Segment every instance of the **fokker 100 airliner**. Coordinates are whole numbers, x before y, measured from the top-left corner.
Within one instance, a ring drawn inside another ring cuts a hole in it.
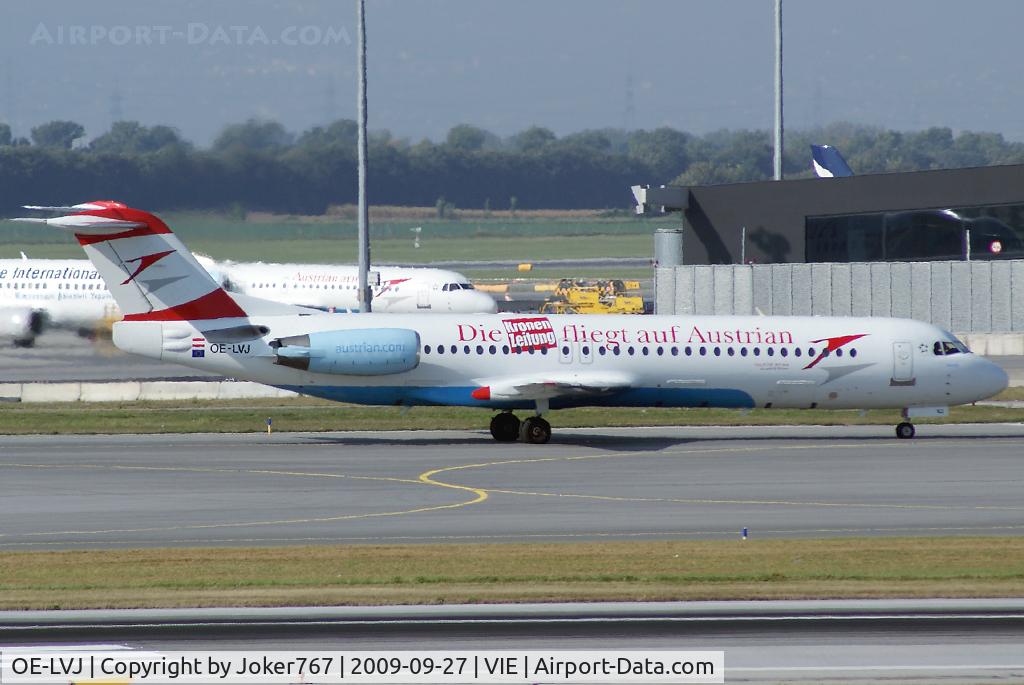
[[[551,409],[592,405],[609,406],[772,408],[901,408],[905,418],[946,415],[950,406],[990,397],[1007,387],[1007,374],[995,364],[973,354],[951,334],[927,323],[904,319],[823,317],[502,315],[442,314],[428,317],[399,314],[332,314],[225,291],[157,216],[113,201],[97,201],[71,207],[63,217],[26,219],[73,232],[107,284],[125,317],[113,328],[113,340],[122,350],[334,400],[374,405],[454,405],[495,409],[489,428],[496,441],[548,442],[552,428],[542,416]],[[914,437],[914,425],[906,419],[895,428],[898,438]],[[521,421],[511,411],[531,408],[536,414]]]

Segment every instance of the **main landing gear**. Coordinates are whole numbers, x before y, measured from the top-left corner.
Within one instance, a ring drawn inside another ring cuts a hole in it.
[[[915,428],[912,423],[904,421],[898,424],[895,429],[897,438],[902,439],[912,439],[915,435]]]
[[[494,416],[490,424],[490,431],[495,440],[499,442],[513,442],[518,439],[525,443],[538,444],[545,444],[551,439],[551,425],[539,415],[529,417],[521,421],[509,411],[505,411]]]

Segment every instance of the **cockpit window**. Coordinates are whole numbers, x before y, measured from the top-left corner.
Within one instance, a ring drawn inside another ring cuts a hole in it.
[[[442,286],[442,291],[446,292],[455,291],[462,289],[467,290],[473,290],[474,286],[469,283],[447,283]]]
[[[968,353],[969,349],[962,343],[958,341],[935,341],[933,348],[933,353],[938,356],[951,355],[961,353]]]

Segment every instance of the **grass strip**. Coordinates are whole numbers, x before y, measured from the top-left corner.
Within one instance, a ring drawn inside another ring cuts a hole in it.
[[[266,431],[266,418],[272,418],[274,431],[305,432],[376,430],[487,429],[492,410],[452,407],[416,407],[409,410],[393,407],[372,407],[347,405],[310,398],[215,401],[104,403],[0,404],[0,434],[104,434]],[[754,410],[635,408],[608,409],[597,407],[554,411],[548,417],[555,427],[573,427],[739,425],[893,425],[900,420],[898,410]],[[938,420],[922,419],[917,423],[1011,423],[1024,421],[1024,409],[995,406],[952,407],[950,418]],[[1010,388],[1000,399],[1018,399],[1024,395],[1024,388]]]
[[[837,598],[1024,597],[1024,537],[948,537],[801,540],[670,541],[518,544],[362,545],[252,548],[205,548],[1,553],[0,558],[0,609],[36,609],[320,605],[433,604],[475,602],[722,600]]]

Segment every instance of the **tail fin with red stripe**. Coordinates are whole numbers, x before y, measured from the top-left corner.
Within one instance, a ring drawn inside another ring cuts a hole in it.
[[[14,220],[41,223],[72,232],[96,267],[122,312],[126,321],[191,321],[248,316],[242,306],[215,281],[161,219],[150,213],[132,208],[116,201],[95,201],[69,207],[28,207],[32,209],[74,212],[53,218]]]

